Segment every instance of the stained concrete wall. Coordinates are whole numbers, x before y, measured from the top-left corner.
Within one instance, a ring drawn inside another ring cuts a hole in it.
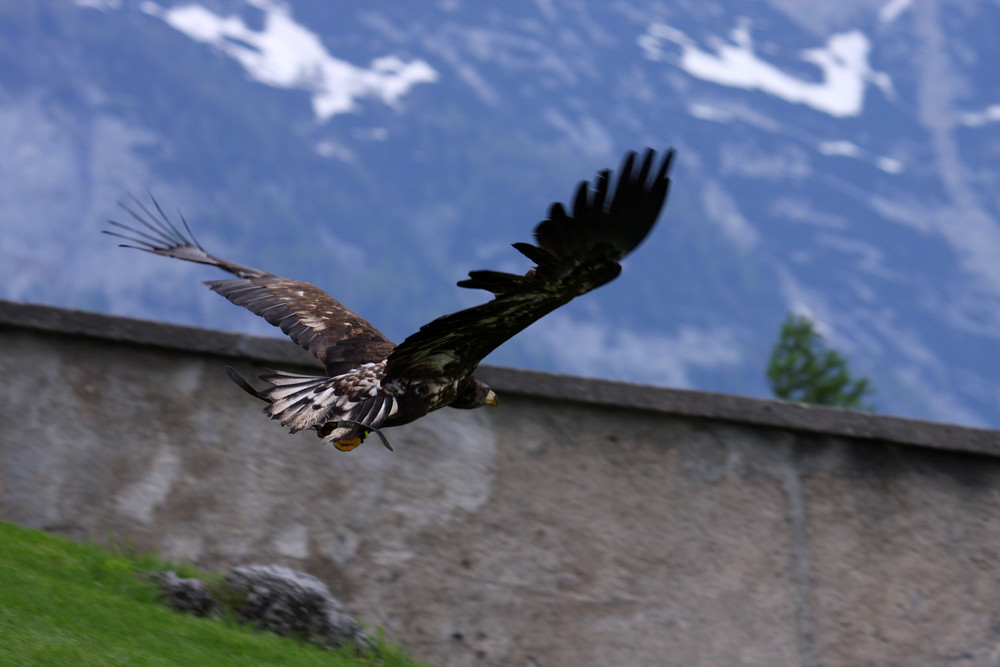
[[[390,432],[395,454],[372,442],[349,454],[322,447],[309,433],[291,436],[259,414],[260,405],[229,383],[221,368],[228,362],[247,372],[273,365],[294,368],[307,360],[294,346],[279,341],[0,302],[0,518],[80,539],[123,540],[210,568],[278,561],[321,577],[353,612],[434,665],[566,665],[1000,665],[1000,433],[746,398],[651,388],[500,369],[482,370],[501,396],[501,409],[445,410]]]

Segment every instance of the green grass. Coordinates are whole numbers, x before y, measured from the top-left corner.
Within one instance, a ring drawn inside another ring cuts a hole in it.
[[[146,572],[173,568],[181,576],[203,576],[192,569],[167,565],[150,556],[122,555],[90,545],[84,545],[0,521],[0,665],[76,667],[95,666],[241,665],[324,666],[384,665],[388,667],[418,667],[415,663],[379,638],[376,656],[360,656],[351,649],[332,650],[253,630],[228,619],[212,620],[174,612],[158,602],[155,586],[140,576]]]

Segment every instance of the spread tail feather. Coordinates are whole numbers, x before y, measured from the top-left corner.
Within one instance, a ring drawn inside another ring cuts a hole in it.
[[[234,369],[226,367],[227,374],[234,383],[249,394],[269,403],[264,412],[294,432],[313,427],[323,440],[337,445],[343,441],[358,438],[362,440],[371,432],[375,433],[391,452],[393,448],[378,427],[398,410],[393,398],[380,393],[357,400],[340,392],[345,376],[311,376],[279,371],[258,377],[272,386],[258,391]]]

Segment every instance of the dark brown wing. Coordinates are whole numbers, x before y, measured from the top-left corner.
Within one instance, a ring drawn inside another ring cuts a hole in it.
[[[246,308],[282,330],[295,342],[318,358],[330,376],[346,373],[362,364],[384,360],[394,348],[394,344],[368,322],[348,309],[322,290],[307,282],[289,280],[268,274],[260,276],[205,282],[209,287],[235,304]]]
[[[198,244],[182,215],[183,231],[171,222],[154,198],[152,211],[132,196],[132,206],[119,203],[142,227],[131,227],[115,221],[108,222],[120,231],[103,230],[108,234],[131,241],[121,245],[156,254],[219,267],[237,276],[233,279],[206,282],[209,287],[235,304],[246,308],[282,330],[296,343],[317,357],[331,376],[346,372],[364,363],[382,361],[392,350],[395,345],[368,322],[348,309],[322,290],[309,283],[285,279],[263,271],[211,256]]]
[[[583,181],[577,189],[571,216],[559,202],[550,207],[549,218],[536,227],[534,234],[538,246],[519,242],[513,246],[537,265],[524,276],[492,271],[472,271],[469,279],[457,283],[462,287],[486,289],[496,295],[493,301],[436,319],[402,342],[389,356],[384,383],[394,379],[440,374],[456,377],[471,372],[488,353],[541,317],[576,297],[614,279],[621,271],[620,260],[635,248],[648,234],[663,208],[669,189],[669,171],[673,156],[673,150],[666,151],[658,165],[656,151],[648,149],[637,165],[637,153],[627,153],[611,194],[610,171],[601,171],[592,185]]]

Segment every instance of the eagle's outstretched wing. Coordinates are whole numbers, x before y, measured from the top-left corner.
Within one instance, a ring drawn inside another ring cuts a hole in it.
[[[653,226],[666,200],[670,183],[669,172],[674,152],[668,149],[657,166],[656,151],[648,149],[640,160],[634,152],[627,153],[612,190],[609,171],[600,172],[592,185],[582,181],[577,190],[570,215],[559,202],[550,207],[549,217],[535,228],[534,235],[538,246],[518,242],[513,246],[537,265],[524,276],[493,271],[472,271],[469,278],[458,283],[462,287],[486,289],[496,295],[492,301],[436,319],[399,344],[389,357],[383,384],[398,379],[411,379],[435,375],[459,376],[472,371],[488,353],[541,317],[576,297],[614,279],[621,271],[620,260],[641,243]]]
[[[121,245],[156,254],[219,267],[237,276],[233,279],[205,282],[209,287],[235,304],[246,308],[282,330],[296,343],[317,357],[331,376],[344,373],[362,364],[382,361],[391,351],[395,345],[368,322],[348,309],[324,291],[309,283],[282,278],[263,271],[224,260],[208,254],[195,239],[182,215],[183,231],[168,218],[154,198],[152,210],[132,196],[131,206],[120,202],[120,206],[139,223],[141,227],[133,227],[114,221],[108,221],[120,231],[104,230],[105,233],[130,241]]]

